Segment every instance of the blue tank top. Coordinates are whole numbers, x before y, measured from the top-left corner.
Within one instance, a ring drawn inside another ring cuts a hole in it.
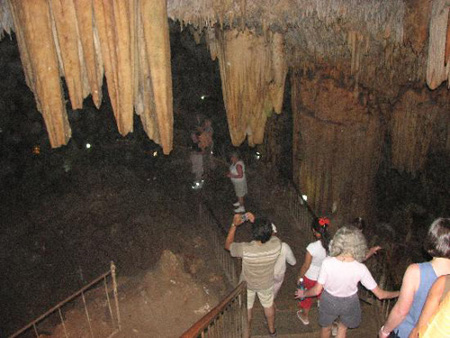
[[[434,282],[438,278],[430,262],[418,264],[420,271],[420,282],[419,287],[416,293],[415,293],[413,302],[408,314],[401,324],[394,330],[400,338],[408,338],[408,337],[418,321],[429,291]]]

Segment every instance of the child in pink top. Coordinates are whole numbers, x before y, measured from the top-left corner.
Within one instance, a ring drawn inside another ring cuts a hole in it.
[[[306,291],[300,290],[296,291],[296,298],[313,297],[319,294],[323,290],[319,312],[319,323],[321,327],[321,337],[330,337],[332,324],[335,320],[339,318],[338,331],[338,337],[345,337],[347,328],[354,328],[359,326],[361,319],[361,313],[357,289],[358,283],[361,282],[365,287],[373,292],[378,299],[385,299],[398,297],[399,292],[394,292],[386,291],[378,287],[372,276],[367,268],[362,262],[366,258],[367,250],[366,240],[360,231],[356,227],[349,226],[340,228],[336,233],[331,244],[330,252],[330,256],[323,261],[317,282],[313,288]]]

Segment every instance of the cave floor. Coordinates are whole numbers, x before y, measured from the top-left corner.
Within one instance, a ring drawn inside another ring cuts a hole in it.
[[[117,265],[124,332],[120,335],[138,337],[177,336],[203,314],[198,307],[206,302],[211,306],[232,289],[214,263],[210,265],[211,253],[207,241],[196,226],[198,201],[207,201],[224,228],[228,229],[233,213],[234,192],[231,184],[225,176],[227,165],[223,160],[217,158],[215,169],[211,171],[202,190],[192,191],[190,167],[186,150],[179,147],[169,156],[153,156],[138,149],[121,145],[117,148],[93,150],[88,153],[65,154],[56,160],[49,154],[43,154],[30,160],[21,178],[2,191],[0,239],[1,253],[0,299],[4,305],[1,310],[1,336],[10,334],[105,271],[113,260]],[[292,296],[295,289],[295,279],[303,259],[304,249],[310,240],[310,233],[301,233],[289,217],[284,200],[286,192],[282,183],[269,176],[262,165],[248,156],[249,194],[246,202],[247,210],[269,217],[277,226],[280,238],[290,245],[298,261],[295,267],[288,267],[284,284],[277,299],[277,325],[279,334],[298,334],[317,336],[317,308],[312,309],[310,326],[304,327],[295,317],[296,305]],[[174,268],[180,281],[172,296],[152,302],[171,311],[165,315],[174,317],[172,323],[155,314],[155,308],[149,308],[150,315],[144,313],[148,293],[161,294],[168,291],[177,280],[159,278],[153,274],[165,249],[180,257],[183,272]],[[364,306],[363,325],[358,329],[349,331],[348,337],[365,337],[377,330],[371,314],[372,308]],[[253,332],[256,336],[266,334],[261,306],[255,304]],[[190,290],[197,303],[178,305],[183,295],[182,290]],[[249,240],[249,229],[240,228],[236,240]],[[203,288],[209,296],[202,300],[195,290]],[[162,324],[171,327],[171,331],[163,332],[154,327]],[[184,316],[185,311],[195,313],[194,317]]]

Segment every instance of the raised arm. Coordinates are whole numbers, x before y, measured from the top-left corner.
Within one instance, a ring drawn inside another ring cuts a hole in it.
[[[233,218],[233,222],[230,227],[229,230],[224,246],[226,250],[230,250],[231,245],[234,241],[236,230],[237,227],[244,223],[242,219],[242,215],[240,214],[235,214]],[[248,212],[244,214],[246,215],[248,220],[253,223],[255,219],[255,215],[249,212]]]
[[[229,230],[225,243],[225,249],[229,251],[230,249],[231,244],[234,242],[235,235],[237,226],[238,226],[243,223],[241,214],[235,214],[233,218],[233,222],[230,227]]]
[[[390,332],[394,330],[404,320],[410,309],[416,292],[420,281],[420,272],[418,264],[411,264],[407,269],[404,276],[400,292],[399,298],[397,302],[391,311],[387,320],[383,326],[380,330],[379,335],[380,338],[384,338],[389,336]]]

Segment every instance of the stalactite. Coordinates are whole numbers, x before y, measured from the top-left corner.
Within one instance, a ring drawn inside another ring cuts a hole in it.
[[[335,20],[342,20],[354,26],[360,27],[369,31],[374,35],[381,31],[389,31],[389,38],[398,43],[403,42],[403,21],[405,14],[405,3],[401,0],[392,0],[388,1],[376,0],[351,0],[283,0],[279,1],[241,0],[168,0],[168,7],[169,17],[188,23],[209,21],[211,25],[219,22],[221,26],[226,22],[230,27],[243,29],[241,20],[234,21],[235,17],[244,17],[248,18],[255,17],[263,21],[266,17],[271,19],[267,22],[283,28],[299,25],[305,18],[316,17],[326,25],[330,25]],[[299,10],[292,10],[294,8]]]
[[[8,0],[0,0],[0,41],[4,36],[5,32],[10,35],[11,35],[11,31],[14,30],[13,18],[10,6],[8,2],[10,1]]]
[[[234,145],[240,145],[247,137],[250,145],[260,144],[263,140],[264,130],[267,117],[272,111],[281,112],[285,80],[287,69],[284,57],[284,44],[283,37],[277,33],[269,33],[267,37],[257,35],[249,31],[240,32],[235,30],[218,33],[218,40],[211,40],[212,36],[208,38],[211,50],[217,51],[221,75],[223,94],[231,138]]]
[[[172,150],[173,144],[173,113],[172,90],[172,80],[170,64],[171,60],[170,53],[169,30],[168,28],[166,0],[147,0],[141,1],[141,13],[144,30],[145,41],[153,93],[155,104],[155,110],[161,144],[163,148],[164,153],[167,154]]]
[[[76,0],[74,2],[79,34],[83,53],[82,57],[85,61],[86,68],[90,89],[94,103],[97,108],[100,108],[102,97],[102,87],[104,71],[103,62],[96,23],[94,16],[92,0]]]
[[[68,89],[71,103],[73,109],[80,109],[83,105],[83,99],[87,96],[90,91],[88,87],[86,70],[84,63],[84,58],[80,57],[82,53],[74,5],[72,0],[50,0],[49,4],[51,9],[52,17],[55,23],[56,33],[59,44],[55,44],[59,49],[62,62],[62,69]]]
[[[445,57],[446,47],[447,29],[450,1],[446,0],[437,0],[433,2],[432,9],[429,32],[429,38],[428,53],[426,77],[427,83],[430,89],[435,89],[444,81],[448,79],[448,71],[445,65],[446,62]]]
[[[98,27],[102,54],[104,58],[105,72],[110,97],[119,132],[124,136],[133,130],[133,84],[134,46],[132,46],[133,40],[132,31],[130,24],[135,21],[132,16],[134,12],[132,9],[134,5],[134,1],[125,2],[116,0],[111,1],[93,0],[95,17]]]
[[[35,95],[38,108],[43,114],[53,148],[66,144],[71,134],[65,109],[64,96],[59,78],[64,76],[73,110],[82,108],[84,98],[91,93],[95,105],[99,107],[102,100],[102,92],[103,74],[105,74],[109,95],[119,131],[123,136],[133,131],[133,116],[134,108],[140,117],[147,135],[156,142],[160,143],[166,155],[172,150],[173,119],[172,106],[172,88],[170,64],[170,51],[166,4],[165,0],[36,0],[10,0],[22,62],[27,83]]]
[[[68,121],[60,78],[59,63],[52,33],[50,8],[47,0],[23,0],[11,2],[11,7],[14,12],[15,26],[21,25],[20,32],[16,38],[23,40],[19,42],[21,50],[24,54],[22,60],[26,65],[27,80],[35,94],[38,109],[43,115],[52,147],[58,147],[67,143],[71,135],[71,130]]]

